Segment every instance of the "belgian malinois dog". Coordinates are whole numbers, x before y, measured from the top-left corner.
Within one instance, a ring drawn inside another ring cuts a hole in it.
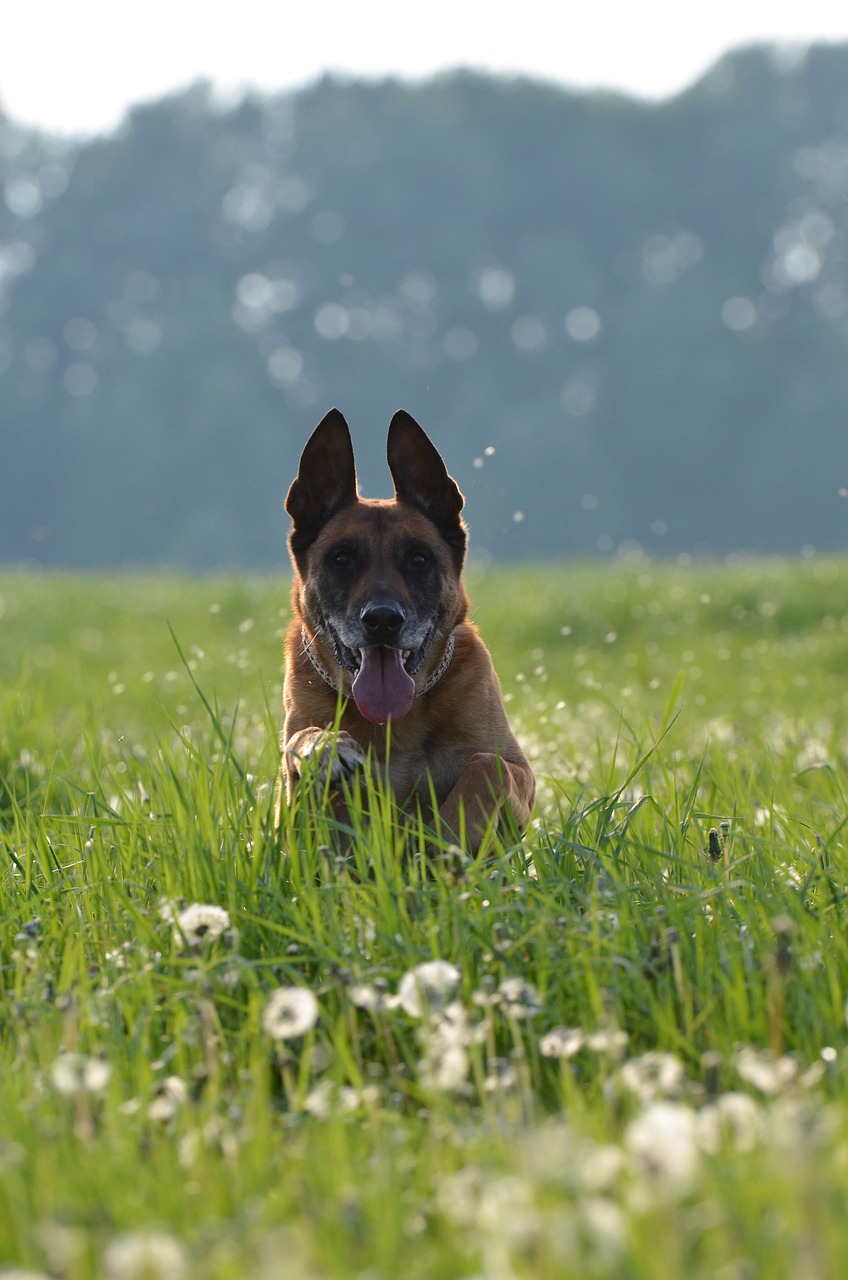
[[[476,852],[487,832],[506,819],[521,831],[528,823],[536,793],[533,772],[510,728],[489,652],[468,617],[468,600],[461,580],[468,536],[461,514],[465,499],[426,433],[405,410],[395,414],[388,431],[387,457],[396,495],[390,501],[359,497],[351,437],[344,416],[335,408],[320,422],[305,447],[285,504],[293,523],[289,543],[294,570],[293,619],[286,641],[282,782],[289,800],[308,760],[340,800],[343,780],[361,771],[381,770],[402,807],[418,807],[443,838]]]

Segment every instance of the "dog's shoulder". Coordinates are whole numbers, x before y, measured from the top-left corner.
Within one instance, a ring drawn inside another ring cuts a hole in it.
[[[489,650],[474,624],[466,622],[456,628],[454,658],[440,689],[434,691],[438,696],[433,700],[434,740],[442,739],[449,744],[462,745],[462,750],[495,752],[504,758],[524,761],[525,757],[511,729],[505,710],[501,685]]]

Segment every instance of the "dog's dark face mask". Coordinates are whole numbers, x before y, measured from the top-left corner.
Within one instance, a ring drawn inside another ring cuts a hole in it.
[[[433,649],[465,615],[467,604],[460,582],[467,535],[460,514],[464,500],[437,451],[417,423],[402,411],[393,417],[388,437],[388,460],[395,487],[395,499],[386,501],[358,498],[354,459],[347,423],[336,410],[320,423],[306,447],[285,505],[294,522],[289,545],[300,584],[298,604],[305,622],[332,650],[341,668],[353,677],[351,691],[361,715],[374,722],[398,720],[409,711],[416,692],[415,678]]]

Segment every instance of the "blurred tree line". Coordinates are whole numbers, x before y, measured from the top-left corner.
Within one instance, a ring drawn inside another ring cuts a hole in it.
[[[816,47],[800,57],[763,47],[731,54],[686,93],[660,105],[460,72],[419,85],[322,80],[304,91],[223,106],[205,85],[133,111],[115,135],[70,144],[0,120],[0,559],[72,566],[163,564],[194,568],[280,565],[285,556],[282,501],[306,436],[329,406],[337,403],[353,426],[364,493],[386,495],[385,432],[392,411],[404,405],[433,436],[468,496],[473,547],[497,558],[563,557],[642,547],[653,553],[837,549],[845,545],[848,405],[848,47]]]

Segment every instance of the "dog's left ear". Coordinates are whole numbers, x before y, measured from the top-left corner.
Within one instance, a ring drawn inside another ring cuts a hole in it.
[[[461,561],[466,545],[466,531],[460,513],[464,505],[464,498],[457,484],[449,474],[441,456],[419,424],[403,409],[394,414],[389,427],[387,449],[388,463],[394,484],[396,498],[417,508],[435,524],[446,541],[458,552]]]
[[[357,485],[354,456],[348,425],[343,416],[337,409],[331,409],[312,433],[302,453],[297,476],[291,485],[284,505],[293,522],[291,545],[295,555],[306,549],[326,522],[337,512],[357,499]]]

